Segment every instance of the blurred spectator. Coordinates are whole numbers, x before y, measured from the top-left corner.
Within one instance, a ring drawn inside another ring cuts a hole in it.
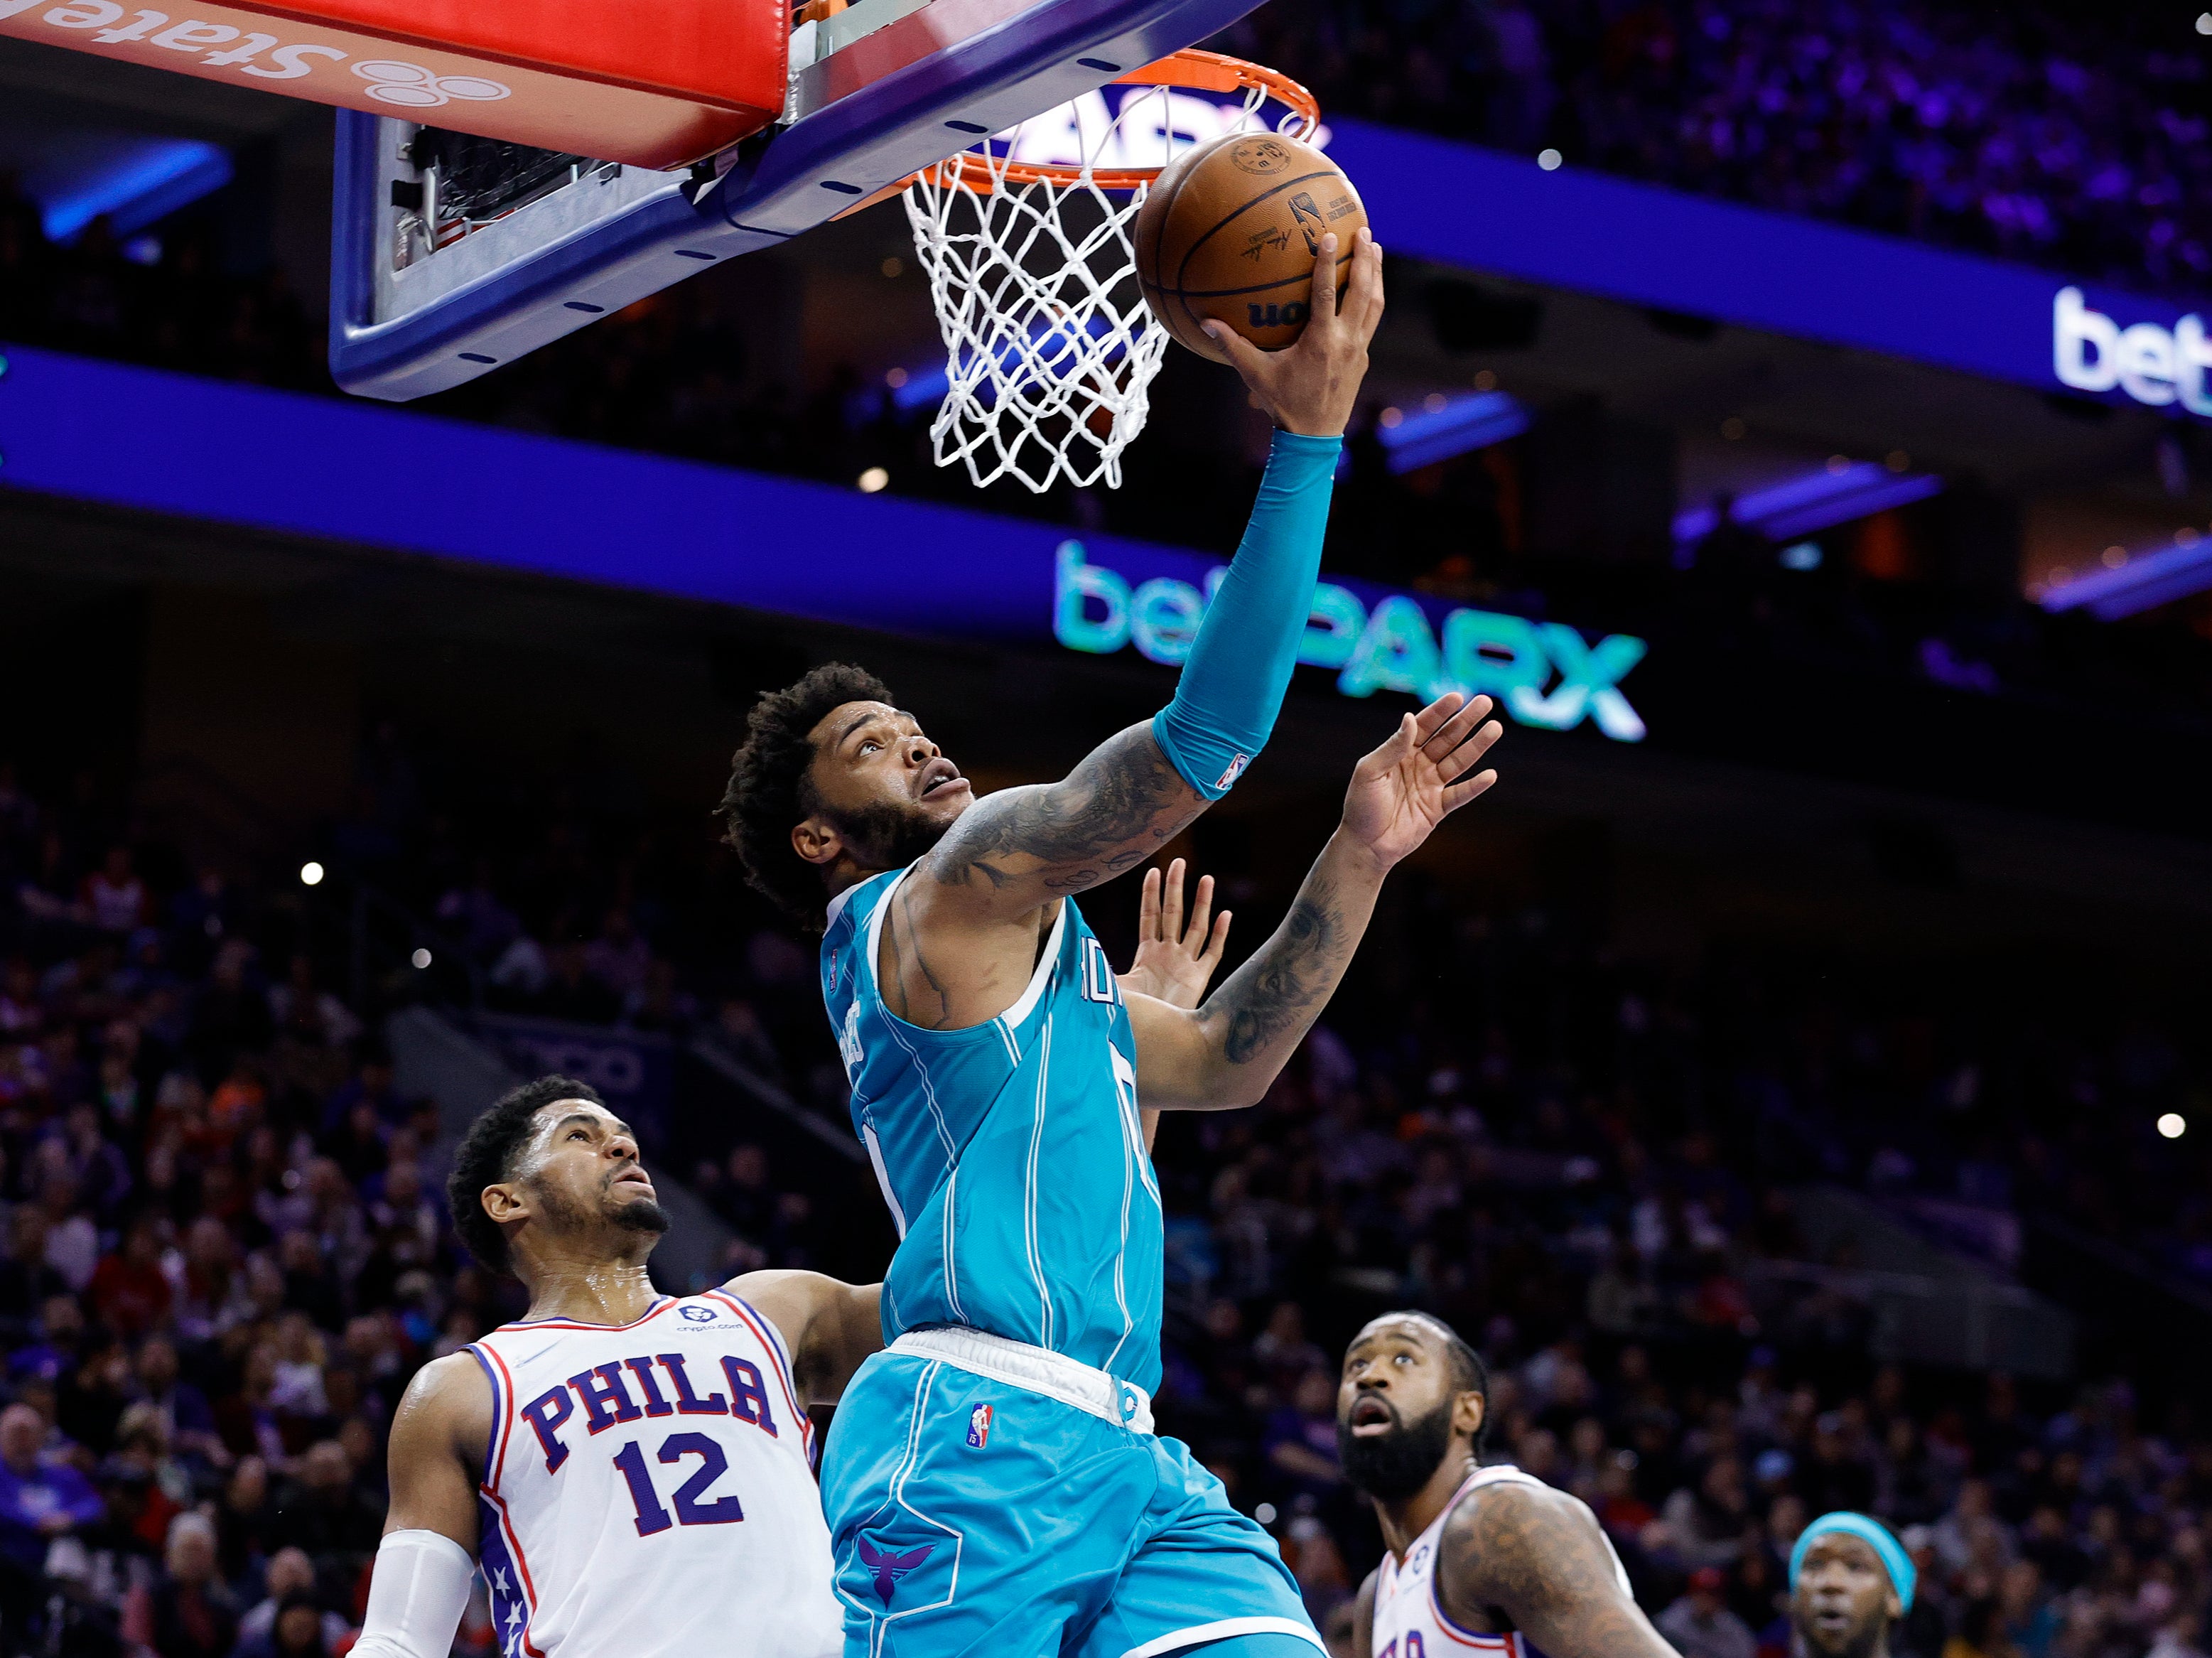
[[[1976,1478],[1963,1482],[1954,1508],[1934,1526],[1931,1540],[1943,1568],[1954,1574],[1962,1574],[1973,1566],[2001,1566],[2008,1563],[2015,1549],[2010,1530],[1996,1514],[1991,1490],[1988,1480]]]
[[[1272,1384],[1285,1393],[1312,1373],[1334,1371],[1329,1357],[1306,1337],[1304,1308],[1295,1301],[1285,1300],[1277,1303],[1269,1315],[1268,1322],[1251,1345],[1251,1355],[1266,1369]]]
[[[1670,1605],[1655,1620],[1657,1628],[1684,1658],[1754,1658],[1756,1645],[1751,1629],[1729,1607],[1725,1597],[1727,1576],[1718,1567],[1704,1566],[1691,1574],[1686,1592]]]
[[[1737,1559],[1752,1515],[1739,1461],[1732,1455],[1721,1455],[1711,1461],[1694,1489],[1686,1485],[1675,1491],[1667,1501],[1662,1513],[1673,1553],[1692,1570],[1723,1568]]]
[[[643,993],[651,962],[650,945],[635,929],[629,910],[618,906],[607,912],[600,933],[584,949],[585,970],[620,1004]]]
[[[149,1337],[140,1347],[135,1362],[137,1397],[158,1413],[169,1442],[182,1455],[219,1467],[228,1463],[228,1455],[222,1444],[210,1405],[197,1384],[181,1378],[175,1345],[159,1334]]]
[[[1285,1527],[1281,1545],[1284,1559],[1297,1583],[1307,1610],[1318,1626],[1325,1626],[1334,1609],[1352,1600],[1352,1586],[1336,1541],[1325,1525],[1310,1515],[1299,1515]]]
[[[315,1046],[337,1048],[356,1040],[363,1033],[360,1020],[334,995],[319,987],[312,957],[300,953],[291,958],[286,982],[272,987],[267,994],[271,1015],[276,1029]]]
[[[67,1283],[46,1256],[49,1225],[43,1210],[34,1203],[17,1204],[9,1219],[9,1249],[5,1260],[0,1260],[0,1335],[13,1351],[30,1336],[43,1303],[68,1291]]]
[[[349,1594],[356,1577],[374,1556],[382,1533],[383,1510],[356,1488],[352,1465],[343,1446],[334,1439],[316,1442],[300,1461],[298,1475],[280,1488],[275,1509],[283,1537],[308,1555],[325,1594]]]
[[[2146,1658],[2205,1658],[2198,1638],[2203,1626],[2201,1613],[2185,1611],[2162,1625],[2148,1649]]]
[[[166,1320],[172,1296],[170,1282],[164,1271],[161,1225],[154,1216],[143,1215],[131,1224],[120,1250],[102,1258],[88,1285],[89,1299],[107,1327],[129,1338],[143,1336]]]
[[[1296,1385],[1288,1403],[1276,1412],[1267,1423],[1265,1446],[1268,1461],[1279,1482],[1293,1494],[1316,1498],[1332,1495],[1342,1479],[1336,1448],[1336,1382],[1334,1372],[1316,1369],[1307,1371]]]
[[[2040,1570],[2033,1560],[2014,1561],[2005,1572],[2000,1592],[2002,1638],[2021,1658],[2048,1658],[2060,1631],[2060,1618],[2056,1600],[2045,1590]]]
[[[2001,1607],[1995,1597],[1984,1594],[1969,1598],[1961,1611],[1959,1624],[1943,1649],[1942,1658],[2012,1658],[2000,1619]]]
[[[263,1576],[264,1597],[244,1613],[240,1621],[238,1635],[241,1655],[264,1650],[303,1650],[297,1642],[289,1649],[282,1646],[276,1632],[283,1610],[304,1598],[312,1607],[315,1603],[316,1572],[308,1555],[298,1546],[285,1546],[269,1557]],[[325,1650],[334,1649],[350,1634],[349,1625],[334,1612],[317,1612],[318,1629]]]
[[[341,1622],[320,1610],[313,1596],[303,1590],[289,1593],[276,1607],[268,1630],[240,1645],[239,1658],[328,1658],[339,1649],[336,1644],[349,1634]],[[334,1621],[339,1623],[341,1633],[334,1637],[330,1627]]]
[[[43,1459],[40,1448],[47,1432],[46,1425],[29,1406],[16,1403],[0,1412],[0,1562],[3,1562],[8,1628],[25,1628],[36,1616],[40,1582],[53,1541],[96,1524],[105,1511],[97,1493],[77,1469],[65,1461]]]
[[[148,918],[149,902],[145,885],[134,871],[132,856],[127,847],[110,847],[100,868],[85,877],[82,898],[92,925],[111,934],[126,934],[135,932]]]
[[[163,1558],[164,1570],[149,1592],[143,1639],[158,1658],[227,1658],[236,1643],[239,1611],[219,1573],[216,1528],[201,1514],[179,1514],[170,1522]]]

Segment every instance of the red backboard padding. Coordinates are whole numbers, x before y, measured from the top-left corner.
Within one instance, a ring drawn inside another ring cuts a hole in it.
[[[165,0],[0,0],[0,33],[489,137],[640,166],[669,169],[708,155],[772,121],[783,106],[789,25],[785,0],[339,0],[311,7]]]

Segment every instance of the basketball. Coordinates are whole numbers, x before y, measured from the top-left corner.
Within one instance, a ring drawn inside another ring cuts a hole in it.
[[[1224,364],[1231,359],[1201,329],[1205,319],[1219,320],[1263,349],[1283,349],[1300,337],[1309,313],[1312,275],[1323,234],[1336,234],[1339,293],[1349,272],[1353,235],[1369,222],[1359,196],[1342,170],[1311,144],[1279,134],[1232,134],[1193,148],[1165,167],[1139,211],[1133,235],[1138,278],[1146,301],[1175,339],[1194,352]]]

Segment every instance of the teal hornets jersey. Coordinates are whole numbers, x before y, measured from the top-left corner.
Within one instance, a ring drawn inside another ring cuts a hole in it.
[[[890,893],[907,872],[890,872],[847,890],[832,906],[821,953],[823,993],[852,1089],[851,1113],[902,1238],[883,1287],[882,1315],[886,1341],[917,1327],[961,1324],[1063,1354],[1152,1392],[1158,1384],[1164,1225],[1158,1187],[1143,1141],[1136,1097],[1133,1033],[1116,977],[1072,899],[1064,899],[1035,971],[1019,999],[998,1017],[966,1029],[933,1031],[906,1023],[884,1007],[875,979],[880,929]]]

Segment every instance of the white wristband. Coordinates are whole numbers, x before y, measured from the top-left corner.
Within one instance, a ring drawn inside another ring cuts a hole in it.
[[[377,1552],[362,1635],[352,1650],[358,1658],[447,1658],[467,1605],[475,1565],[466,1550],[444,1534],[425,1529],[405,1529],[385,1534]]]

